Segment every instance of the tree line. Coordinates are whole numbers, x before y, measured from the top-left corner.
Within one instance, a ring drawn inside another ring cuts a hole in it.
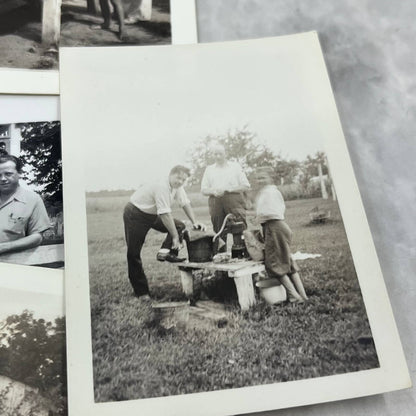
[[[24,311],[19,315],[11,315],[4,321],[0,323],[0,374],[39,390],[40,394],[54,404],[54,414],[61,415],[66,415],[66,364],[65,321],[64,317],[56,318],[54,323],[34,318],[32,312]]]
[[[289,189],[297,189],[296,197],[311,197],[320,196],[319,184],[311,182],[311,178],[318,177],[320,168],[322,175],[326,175],[326,179],[329,187],[328,167],[325,153],[319,150],[313,155],[309,155],[302,161],[284,158],[281,154],[275,152],[265,145],[259,142],[255,134],[249,131],[246,127],[221,135],[205,137],[196,144],[189,153],[189,163],[192,169],[191,186],[195,189],[199,188],[206,166],[213,163],[210,151],[210,145],[215,142],[220,143],[224,146],[227,158],[239,162],[249,179],[253,178],[254,173],[258,167],[267,166],[272,167],[274,183],[283,188],[283,193]]]

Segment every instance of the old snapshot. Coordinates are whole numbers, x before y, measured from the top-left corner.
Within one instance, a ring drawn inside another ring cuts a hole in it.
[[[197,41],[196,18],[194,0],[1,0],[0,8],[0,93],[50,94],[59,94],[59,58],[58,54],[59,46],[111,46],[134,45],[156,45],[176,43],[193,43]]]
[[[8,123],[0,122],[0,262],[27,265],[33,265],[54,268],[64,267],[64,252],[63,245],[64,235],[62,189],[61,128],[59,120],[51,121],[13,122]],[[1,100],[3,104],[21,105],[25,108],[25,99],[19,97],[10,104],[5,97]],[[7,116],[3,113],[2,120]]]
[[[61,46],[106,46],[160,44],[171,44],[170,0],[76,0],[63,4],[61,30]]]
[[[276,38],[189,46],[175,46],[162,52],[157,48],[63,49],[61,78],[65,209],[67,256],[67,305],[69,405],[72,412],[109,415],[117,411],[125,414],[232,414],[253,412],[374,394],[409,386],[409,378],[370,233],[358,191],[316,32]],[[104,69],[98,74],[92,69],[99,64]]]
[[[24,267],[0,264],[0,415],[31,415],[38,416],[67,414],[66,397],[65,325],[63,290],[63,273],[55,270],[33,269],[29,270]]]

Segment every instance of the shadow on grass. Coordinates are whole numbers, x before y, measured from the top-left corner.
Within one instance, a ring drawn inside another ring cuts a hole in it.
[[[35,7],[27,5],[10,11],[0,15],[0,35],[13,34],[17,32],[21,37],[39,42],[41,39],[41,34],[39,30],[33,30],[33,28],[26,29],[25,26],[31,23],[41,23],[41,11]]]
[[[170,13],[170,0],[153,0],[153,8],[154,8],[163,13]]]
[[[153,36],[164,38],[170,37],[171,35],[171,23],[169,22],[161,22],[145,21],[141,21],[136,24],[136,25],[140,27],[142,29],[148,32]]]

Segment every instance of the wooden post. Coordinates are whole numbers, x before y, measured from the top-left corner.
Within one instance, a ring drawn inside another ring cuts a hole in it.
[[[152,8],[152,0],[143,0],[141,1],[140,10],[143,17],[143,20],[151,20]]]
[[[88,12],[94,15],[96,15],[100,14],[100,9],[99,0],[87,0],[87,8]]]
[[[335,189],[333,183],[332,175],[331,172],[330,168],[327,157],[326,160],[326,164],[328,171],[328,175],[331,187],[331,192],[333,200],[334,201],[338,200],[337,199]]]
[[[320,183],[322,195],[323,200],[324,199],[328,199],[328,195],[323,177],[321,163],[318,163],[318,170]]]
[[[60,30],[61,6],[62,0],[43,0],[42,21],[42,43],[45,47],[56,46],[59,44]]]
[[[255,304],[256,302],[253,284],[252,279],[252,274],[243,274],[245,275],[234,276],[234,280],[236,287],[240,306],[243,311],[249,310],[251,306]]]
[[[180,273],[182,286],[183,291],[188,298],[191,298],[193,295],[193,279],[192,272],[193,271],[189,270],[180,269]]]

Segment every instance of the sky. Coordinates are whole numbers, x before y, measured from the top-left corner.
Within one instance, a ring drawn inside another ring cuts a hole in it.
[[[13,314],[20,314],[25,310],[32,311],[35,317],[51,321],[58,317],[64,316],[64,294],[63,271],[30,266],[30,267],[19,266],[0,263],[0,321]]]
[[[12,314],[21,314],[25,309],[33,312],[34,317],[38,319],[43,319],[53,322],[55,318],[64,316],[63,305],[63,297],[55,294],[39,293],[0,287],[0,322]]]
[[[320,95],[328,93],[316,79],[322,79],[321,55],[315,51],[311,52],[297,41],[293,48],[290,40],[276,47],[276,43],[255,44],[248,48],[235,44],[231,55],[229,45],[212,47],[208,43],[197,49],[183,49],[178,54],[169,47],[160,52],[160,48],[146,49],[147,54],[132,53],[132,49],[113,51],[113,59],[109,61],[98,48],[88,54],[78,51],[77,59],[67,60],[66,71],[62,76],[67,89],[63,93],[62,110],[69,117],[64,120],[63,140],[86,152],[85,179],[87,191],[123,189],[133,189],[147,179],[167,174],[174,165],[187,162],[189,152],[198,141],[208,136],[224,135],[228,132],[247,126],[247,130],[255,134],[259,141],[284,157],[299,160],[322,149],[321,131],[325,118],[325,110],[320,104]],[[118,54],[120,58],[125,64],[120,68]]]

